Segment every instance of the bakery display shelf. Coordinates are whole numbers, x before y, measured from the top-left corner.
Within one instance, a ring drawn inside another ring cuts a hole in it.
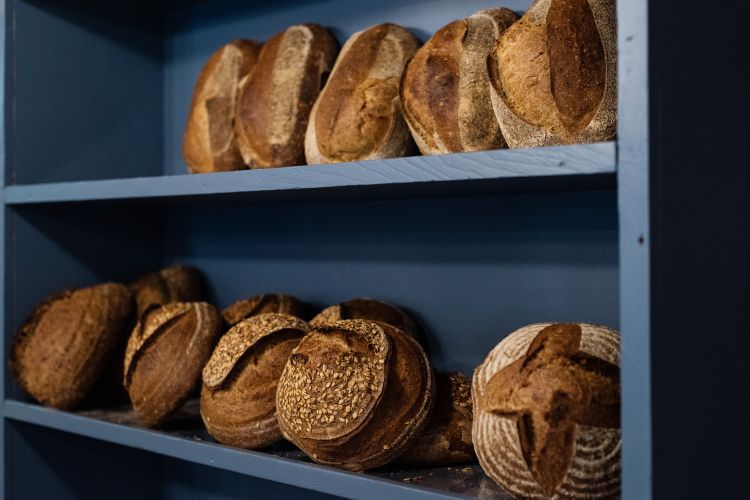
[[[109,200],[155,199],[213,197],[250,199],[282,199],[323,193],[327,196],[350,191],[387,195],[431,195],[475,193],[477,188],[491,192],[506,190],[516,191],[584,189],[614,187],[616,167],[616,142],[600,143],[513,150],[502,150],[434,156],[422,156],[329,165],[320,165],[198,175],[147,177],[7,186],[5,190],[5,202],[12,205]]]
[[[200,419],[197,400],[190,401],[160,430],[150,430],[137,425],[129,406],[82,410],[75,413],[64,412],[24,402],[5,400],[4,413],[6,418],[159,454],[250,476],[349,498],[456,498],[473,497],[509,499],[483,472],[478,464],[470,464],[430,468],[390,466],[365,473],[355,473],[315,464],[290,444],[279,445],[263,452],[257,452],[228,447],[215,443],[205,430]]]

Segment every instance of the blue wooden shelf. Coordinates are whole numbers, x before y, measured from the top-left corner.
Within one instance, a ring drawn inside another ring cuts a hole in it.
[[[211,197],[215,199],[235,198],[244,200],[267,199],[297,199],[322,194],[334,196],[341,193],[362,191],[393,196],[422,194],[435,195],[474,193],[478,190],[493,192],[500,190],[560,190],[614,187],[616,171],[616,146],[614,142],[528,149],[504,150],[436,156],[422,156],[329,165],[319,165],[198,175],[184,175],[22,185],[12,185],[5,188],[5,204],[15,205],[91,201]]]

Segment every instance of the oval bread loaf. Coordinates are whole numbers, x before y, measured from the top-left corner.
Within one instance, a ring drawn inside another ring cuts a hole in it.
[[[202,173],[245,169],[245,165],[240,153],[234,129],[234,122],[239,83],[249,73],[256,63],[260,50],[260,44],[247,40],[235,40],[216,51],[207,62],[200,74],[194,90],[183,142],[183,155],[186,163],[192,173]]]
[[[442,28],[419,50],[406,69],[401,86],[401,102],[407,122],[421,152],[428,155],[504,148],[506,145],[493,111],[490,96],[490,85],[486,70],[488,53],[493,49],[500,34],[519,18],[515,13],[505,8],[494,8],[481,11],[465,19],[455,21]]]
[[[181,265],[174,265],[156,272],[141,276],[128,286],[133,293],[136,301],[138,317],[148,308],[155,305],[163,305],[173,302],[192,302],[202,300],[204,291],[204,279],[200,271],[193,267]]]
[[[317,314],[310,322],[310,327],[315,328],[342,320],[353,319],[359,319],[382,322],[393,326],[412,336],[419,341],[421,337],[421,333],[417,324],[410,316],[399,307],[382,301],[365,298],[356,298],[328,307]]]
[[[413,34],[399,26],[387,22],[356,33],[347,40],[340,53],[329,79],[313,107],[307,130],[305,145],[306,159],[309,164],[343,162],[406,156],[415,150],[413,141],[403,117],[399,100],[399,83],[406,63],[415,53],[420,44]]]
[[[305,164],[304,143],[310,112],[335,61],[337,45],[334,39],[326,29],[316,24],[300,24],[288,28],[270,39],[263,47],[253,71],[241,82],[235,126],[241,153],[246,163],[252,168],[265,168]]]
[[[244,320],[257,315],[267,313],[279,313],[291,315],[300,318],[306,318],[306,305],[294,296],[282,294],[262,294],[236,301],[222,311],[223,318],[227,325],[232,326]]]
[[[514,148],[611,140],[616,135],[617,75],[616,17],[614,0],[536,0],[524,16],[504,33],[488,59],[488,67],[493,107],[504,136],[510,147]]]
[[[473,443],[482,468],[500,486],[511,493],[526,498],[612,498],[620,496],[620,432],[619,333],[604,327],[586,324],[557,324],[545,323],[527,326],[512,333],[496,346],[474,373],[472,391],[474,406]]]

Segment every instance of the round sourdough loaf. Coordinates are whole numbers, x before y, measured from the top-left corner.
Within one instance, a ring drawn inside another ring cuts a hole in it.
[[[278,382],[290,354],[308,331],[308,326],[303,320],[287,314],[267,313],[254,316],[238,323],[222,336],[203,370],[203,383],[200,405],[201,416],[209,433],[220,443],[243,448],[256,449],[271,445],[282,438],[276,415],[276,395]]]
[[[257,315],[265,313],[278,313],[291,315],[300,318],[306,318],[307,308],[305,304],[294,296],[282,294],[261,294],[234,302],[222,311],[223,318],[227,325],[232,326],[244,320]]]
[[[435,408],[427,426],[415,443],[397,460],[402,463],[416,465],[435,466],[476,461],[472,441],[472,422],[473,418],[470,380],[459,372],[441,372],[436,374],[436,397]]]
[[[488,69],[491,85],[492,104],[504,136],[511,148],[600,141],[612,139],[616,133],[617,76],[616,72],[617,60],[615,0],[536,0],[524,16],[504,33],[488,59]]]
[[[193,95],[183,142],[183,155],[186,163],[192,173],[202,173],[244,169],[245,165],[239,150],[234,129],[235,112],[239,83],[255,65],[260,51],[260,44],[247,40],[235,40],[216,51],[210,58],[202,70],[197,81]]]
[[[262,48],[257,64],[247,77],[241,82],[235,125],[241,153],[246,163],[252,168],[267,168],[305,164],[304,143],[310,112],[335,61],[337,50],[337,43],[326,29],[316,24],[300,24],[288,28],[270,39]]]
[[[356,298],[329,307],[318,313],[310,322],[310,326],[314,328],[342,320],[357,319],[376,321],[391,325],[411,335],[419,341],[421,337],[421,333],[415,321],[399,307],[382,301],[365,298]]]
[[[132,325],[133,303],[131,293],[122,284],[109,283],[60,293],[49,298],[37,307],[17,331],[11,351],[10,369],[21,387],[36,400],[45,405],[60,409],[72,409],[86,397],[109,362],[120,340]]]
[[[619,333],[608,328],[586,324],[558,324],[544,323],[527,326],[512,333],[496,346],[473,374],[472,393],[474,402],[473,443],[482,468],[499,485],[511,493],[526,498],[612,498],[620,496],[620,432]]]
[[[490,85],[487,74],[487,56],[494,47],[500,34],[519,18],[515,13],[505,8],[493,8],[481,11],[465,19],[455,21],[442,28],[419,50],[406,69],[401,86],[401,102],[407,122],[421,152],[426,155],[504,148],[506,144],[494,115],[490,95]]]
[[[215,341],[221,333],[223,325],[221,315],[212,305],[202,302],[183,303],[175,302],[159,307],[153,307],[144,313],[129,338],[124,361],[124,385],[132,402],[136,417],[143,425],[151,427],[163,422],[181,406],[199,382],[202,370],[212,351]]]
[[[155,305],[163,305],[173,302],[194,302],[202,299],[204,292],[204,280],[200,271],[194,267],[179,265],[174,265],[153,273],[141,276],[128,286],[134,295],[139,316],[148,308]]]
[[[362,320],[344,320],[317,328],[305,336],[290,356],[280,380],[277,393],[278,418],[282,433],[316,462],[357,471],[378,467],[390,462],[408,448],[421,433],[428,421],[434,404],[434,378],[425,353],[411,336],[388,324]]]
[[[405,156],[415,151],[414,144],[402,114],[399,99],[399,83],[406,63],[415,53],[420,44],[413,34],[399,26],[387,22],[353,34],[342,48],[329,79],[314,105],[307,128],[305,145],[306,159],[309,164],[341,162],[377,159]]]

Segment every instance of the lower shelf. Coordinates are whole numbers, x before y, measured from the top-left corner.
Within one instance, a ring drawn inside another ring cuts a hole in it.
[[[291,445],[280,445],[264,452],[257,452],[228,447],[216,443],[206,432],[200,419],[197,400],[191,401],[167,424],[157,431],[138,427],[128,406],[101,410],[86,410],[73,413],[59,411],[32,404],[9,400],[4,403],[4,417],[11,419],[148,451],[233,472],[348,498],[361,498],[386,497],[390,499],[479,497],[505,499],[509,498],[483,472],[477,464],[427,468],[391,466],[366,473],[354,473],[316,464]]]

